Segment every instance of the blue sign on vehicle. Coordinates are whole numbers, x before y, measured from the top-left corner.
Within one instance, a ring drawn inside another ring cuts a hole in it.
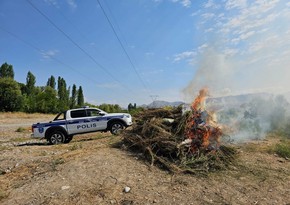
[[[44,132],[44,128],[42,127],[40,128],[39,129],[39,133],[43,133]]]

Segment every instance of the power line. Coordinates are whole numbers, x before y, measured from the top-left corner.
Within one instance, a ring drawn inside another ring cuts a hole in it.
[[[110,26],[113,31],[113,32],[117,39],[123,51],[127,57],[132,67],[140,81],[145,89],[148,90],[147,86],[146,85],[141,77],[132,61],[132,60],[124,46],[117,33],[113,25],[108,16],[99,0],[97,0],[99,5],[100,5],[100,7],[106,18]]]
[[[160,95],[150,95],[151,98],[153,102],[157,100],[159,96]]]
[[[40,53],[44,53],[43,50],[42,50],[29,42],[23,39],[17,35],[0,26],[0,29],[5,32],[7,33],[16,39],[22,42],[28,46],[32,48]],[[68,68],[79,74],[84,77],[84,78],[89,80],[95,83],[102,83],[98,81],[85,75],[81,72],[76,69],[75,69],[71,66],[52,56],[49,56],[51,59]],[[114,90],[109,90],[112,92],[117,94],[118,93]],[[128,97],[130,96],[125,94],[127,93],[122,94]]]
[[[133,93],[136,93],[131,90],[131,89],[126,86],[111,74],[106,68],[96,61],[94,57],[93,57],[79,45],[69,36],[59,27],[46,15],[39,9],[29,0],[26,0],[32,7],[33,8],[39,13],[51,24],[60,32],[73,44],[80,50],[88,57],[99,67],[106,73],[114,80],[120,84],[123,87],[129,91]]]
[[[61,17],[67,21],[76,31],[77,32],[81,35],[80,36],[88,42],[90,41],[87,37],[81,30],[81,29],[77,28],[79,27],[71,21],[68,17],[63,14],[63,12],[60,12],[57,6],[51,2],[47,2],[56,9],[54,10],[57,11]],[[101,58],[106,59],[104,60],[109,61],[109,59],[100,52],[97,50],[95,46],[92,46],[92,47],[97,54],[98,52],[98,55],[101,55]],[[110,64],[115,67],[116,67],[116,64],[111,61],[110,60]]]
[[[23,39],[17,35],[0,26],[0,29],[5,32],[7,33],[16,39],[22,42],[28,46],[32,48],[40,53],[44,53],[44,51],[27,41]],[[48,56],[52,59],[65,66],[70,68],[72,70],[76,72],[84,77],[97,83],[101,83],[92,79],[87,76],[86,76],[81,72],[80,72],[77,70],[66,64],[60,60],[52,56]]]

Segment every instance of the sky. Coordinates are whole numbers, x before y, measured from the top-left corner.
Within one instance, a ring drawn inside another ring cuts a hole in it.
[[[262,92],[284,93],[290,91],[290,1],[284,0],[127,0],[0,0],[0,64],[7,63],[13,65],[16,80],[25,84],[27,74],[30,70],[36,76],[36,85],[43,86],[51,75],[63,77],[70,86],[74,84],[83,88],[86,102],[97,105],[104,103],[118,104],[126,108],[129,103],[148,104],[154,100],[179,101],[191,102],[200,88],[208,87],[212,96],[234,95],[247,93]]]

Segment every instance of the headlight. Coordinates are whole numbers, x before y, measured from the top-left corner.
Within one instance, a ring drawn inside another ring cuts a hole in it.
[[[131,118],[131,115],[127,114],[125,114],[124,117],[129,118]]]

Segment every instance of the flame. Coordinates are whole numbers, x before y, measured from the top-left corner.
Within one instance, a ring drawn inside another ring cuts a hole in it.
[[[207,88],[204,88],[199,91],[199,95],[196,97],[191,106],[192,111],[191,114],[187,120],[185,131],[185,136],[190,140],[191,146],[191,151],[196,152],[201,149],[206,150],[218,149],[220,141],[220,136],[222,135],[222,131],[218,126],[215,113],[206,111],[206,99],[209,95],[209,92]]]
[[[199,94],[193,102],[191,106],[192,109],[197,111],[198,110],[205,110],[206,106],[205,102],[207,97],[209,96],[209,92],[208,88],[204,88],[199,91]]]

